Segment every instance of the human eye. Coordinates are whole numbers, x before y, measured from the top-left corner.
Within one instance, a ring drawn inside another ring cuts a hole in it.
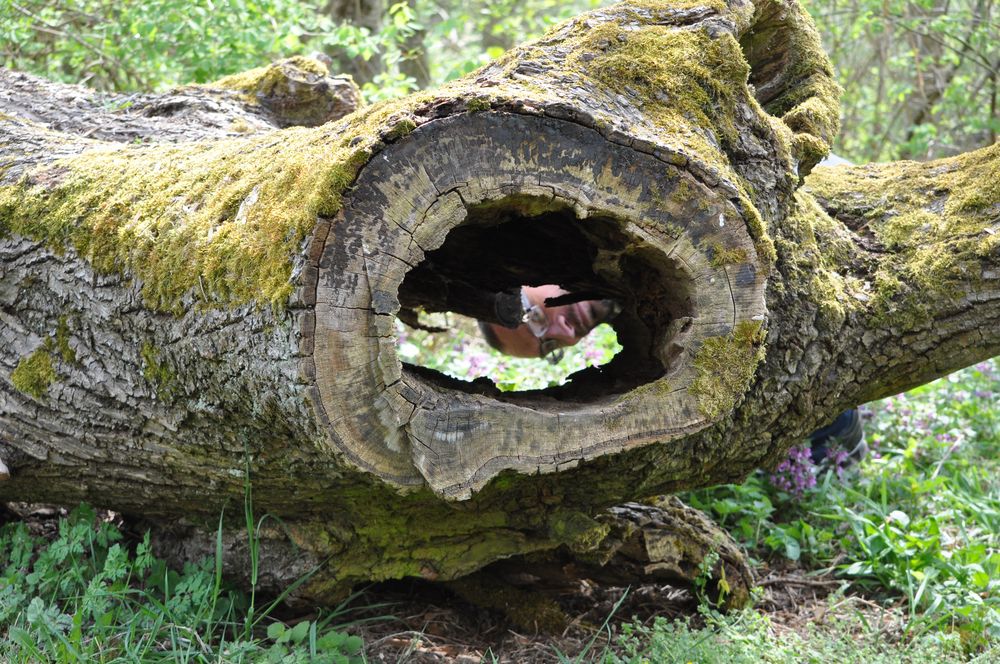
[[[548,320],[544,312],[536,305],[525,312],[522,318],[522,322],[527,324],[532,333],[539,337],[545,334],[548,328]]]

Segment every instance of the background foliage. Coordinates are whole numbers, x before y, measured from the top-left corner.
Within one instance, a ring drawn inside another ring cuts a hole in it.
[[[159,0],[115,2],[107,0],[0,0],[0,65],[116,92],[155,90],[192,82],[205,82],[297,53],[325,52],[335,59],[335,68],[356,75],[370,101],[396,96],[465,74],[502,53],[508,47],[535,36],[557,21],[603,4],[608,0],[411,0],[392,4],[382,0]],[[999,128],[998,99],[1000,84],[1000,29],[994,0],[804,0],[819,28],[845,90],[842,132],[835,151],[854,161],[941,157],[994,143]]]
[[[1000,126],[998,118],[998,83],[1000,79],[1000,30],[994,0],[803,0],[819,28],[845,91],[842,107],[843,129],[835,150],[856,161],[937,158],[993,144]]]

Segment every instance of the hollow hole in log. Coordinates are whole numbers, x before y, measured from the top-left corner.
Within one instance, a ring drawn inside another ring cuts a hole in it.
[[[608,321],[621,347],[606,365],[589,367],[572,374],[568,383],[546,387],[545,394],[569,400],[619,394],[668,374],[683,350],[682,338],[695,314],[692,303],[693,283],[679,261],[668,255],[675,238],[638,231],[643,222],[634,223],[592,210],[582,219],[566,200],[519,195],[467,206],[465,220],[447,233],[443,243],[406,274],[400,287],[400,343],[396,346],[407,373],[449,388],[497,395],[496,387],[482,379],[472,383],[450,379],[435,371],[442,363],[435,359],[420,367],[407,363],[420,354],[412,340],[413,330],[423,325],[446,327],[463,317],[482,320],[495,312],[495,293],[519,294],[522,287],[559,286],[569,295],[545,302],[549,307],[587,302],[613,301],[620,311]],[[429,343],[440,348],[462,345],[462,336],[440,328]],[[467,353],[457,370],[471,380],[477,372],[473,353]],[[465,322],[465,333],[481,334],[472,323]],[[592,321],[600,307],[591,304],[588,310]],[[446,317],[426,318],[432,313],[446,313]],[[500,389],[511,388],[500,380]]]

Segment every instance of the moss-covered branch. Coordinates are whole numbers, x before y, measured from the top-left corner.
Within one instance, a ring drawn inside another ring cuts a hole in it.
[[[859,243],[876,262],[868,305],[872,313],[903,328],[911,328],[934,318],[949,301],[955,303],[995,289],[1000,255],[1000,144],[967,154],[931,162],[907,162],[818,169],[806,184],[825,210],[859,236]]]
[[[838,330],[852,329],[851,336],[834,346],[838,361],[838,377],[828,381],[847,402],[859,403],[906,389],[1000,352],[1000,183],[1000,146],[996,145],[963,155],[926,163],[904,162],[846,167],[818,168],[809,178],[779,242],[803,269],[787,263],[785,284],[816,305],[824,326],[836,338]]]

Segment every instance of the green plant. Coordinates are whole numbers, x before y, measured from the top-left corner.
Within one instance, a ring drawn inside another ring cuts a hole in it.
[[[83,504],[59,522],[59,533],[51,542],[30,534],[26,523],[13,523],[0,527],[0,559],[6,563],[0,571],[0,633],[7,635],[0,643],[0,660],[12,662],[149,661],[211,661],[360,662],[361,639],[349,635],[340,627],[331,626],[332,620],[343,618],[350,599],[315,621],[303,621],[290,629],[269,617],[283,597],[271,602],[263,611],[253,612],[253,598],[224,584],[221,572],[221,526],[219,532],[216,556],[174,570],[151,553],[149,533],[132,549],[114,524],[102,518],[91,508]],[[262,623],[272,621],[264,633]]]
[[[771,486],[763,475],[752,476],[744,485],[719,487],[688,493],[686,501],[712,514],[758,556],[779,555],[813,568],[829,567],[862,590],[888,598],[903,596],[907,607],[906,626],[912,634],[958,632],[970,652],[1000,643],[1000,413],[996,408],[996,396],[1000,389],[1000,362],[992,360],[872,406],[873,416],[866,427],[873,454],[855,471],[841,477],[831,470],[822,474],[815,486],[796,498]]]
[[[931,662],[947,664],[969,661],[958,635],[939,634],[897,643],[886,639],[861,611],[840,611],[835,619],[812,624],[805,633],[777,629],[768,617],[752,609],[724,615],[703,606],[696,618],[672,621],[657,616],[650,625],[624,623],[614,651],[606,652],[602,661],[606,664],[782,664],[789,662],[805,662],[819,664],[826,662],[865,662],[869,664],[901,664],[905,662]],[[973,660],[985,664],[1000,652],[993,648]]]
[[[272,623],[267,630],[267,636],[274,642],[267,650],[265,661],[286,663],[305,662],[320,664],[328,662],[334,664],[362,661],[360,655],[363,642],[359,637],[349,635],[343,632],[330,631],[320,636],[317,622],[303,621],[290,628],[280,622]]]

